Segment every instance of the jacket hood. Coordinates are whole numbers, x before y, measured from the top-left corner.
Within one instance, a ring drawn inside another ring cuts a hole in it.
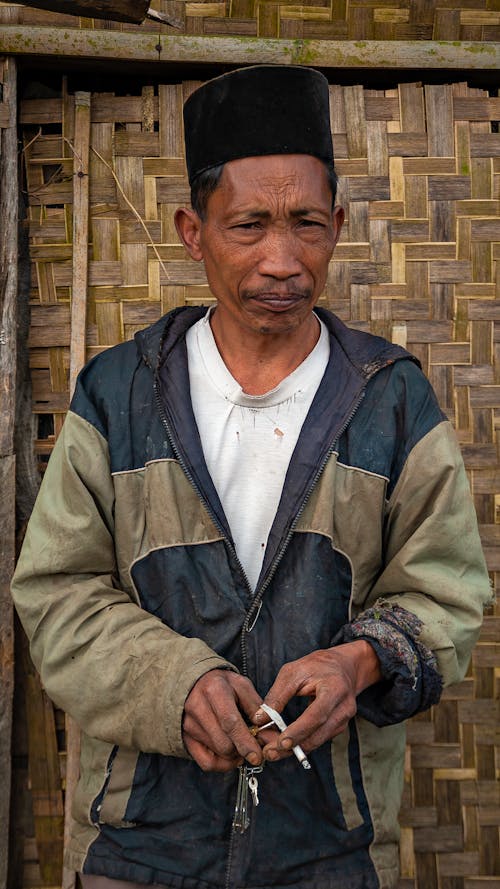
[[[328,310],[316,307],[315,312],[338,342],[356,371],[367,379],[383,367],[403,358],[411,359],[420,367],[420,362],[404,348],[393,344],[381,337],[348,327],[336,316]],[[207,306],[177,307],[161,318],[153,325],[136,333],[135,339],[139,353],[145,362],[153,371],[157,370],[161,362],[189,328],[206,314]]]

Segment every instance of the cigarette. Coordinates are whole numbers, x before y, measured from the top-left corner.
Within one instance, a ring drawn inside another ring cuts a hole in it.
[[[272,722],[271,724],[275,724],[281,732],[286,731],[287,725],[280,714],[275,710],[266,704],[262,704],[261,709],[265,711],[271,718]],[[311,765],[306,756],[306,755],[300,745],[295,745],[292,750],[297,759],[304,769],[307,770],[311,769]]]
[[[311,769],[311,765],[306,756],[302,748],[298,744],[291,749],[299,762],[305,770]]]

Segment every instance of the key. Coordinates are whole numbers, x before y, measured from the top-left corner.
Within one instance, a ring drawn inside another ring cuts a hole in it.
[[[248,779],[248,785],[252,795],[253,805],[257,806],[259,805],[258,788],[258,781],[256,777],[252,774]]]
[[[250,824],[250,818],[248,810],[248,791],[250,790],[252,797],[253,806],[259,805],[258,788],[258,781],[255,775],[263,771],[263,766],[252,767],[245,764],[239,767],[239,774],[236,803],[232,826],[235,831],[242,834],[246,831]]]

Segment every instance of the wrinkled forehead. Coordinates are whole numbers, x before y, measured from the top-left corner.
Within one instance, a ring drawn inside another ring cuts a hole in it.
[[[295,155],[277,155],[243,158],[226,163],[221,176],[217,190],[219,194],[219,203],[232,206],[270,202],[273,204],[285,202],[299,206],[305,206],[309,204],[331,206],[331,195],[325,165],[317,158],[304,154]]]
[[[252,156],[244,157],[226,162],[223,173],[233,181],[243,177],[254,176],[256,184],[262,179],[278,179],[288,176],[313,179],[321,175],[325,168],[324,163],[319,159],[309,154],[279,154]]]

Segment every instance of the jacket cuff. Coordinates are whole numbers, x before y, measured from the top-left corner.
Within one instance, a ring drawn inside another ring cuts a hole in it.
[[[200,646],[206,648],[206,652],[200,652],[197,660],[193,661],[191,665],[179,673],[175,683],[166,688],[166,695],[169,699],[169,712],[178,716],[167,723],[165,728],[166,736],[165,750],[160,751],[167,755],[184,758],[191,758],[184,744],[182,733],[182,726],[185,701],[195,684],[205,673],[217,669],[229,670],[237,673],[238,671],[234,666],[215,653],[210,651],[201,640],[190,640],[193,644],[199,642]]]
[[[398,723],[428,708],[439,701],[443,685],[442,679],[437,670],[437,661],[433,653],[418,640],[423,623],[412,613],[401,607],[381,603],[364,612],[356,619],[342,628],[333,641],[334,645],[361,639],[366,640],[373,648],[378,657],[383,679],[366,689],[357,698],[358,714],[378,726]]]

